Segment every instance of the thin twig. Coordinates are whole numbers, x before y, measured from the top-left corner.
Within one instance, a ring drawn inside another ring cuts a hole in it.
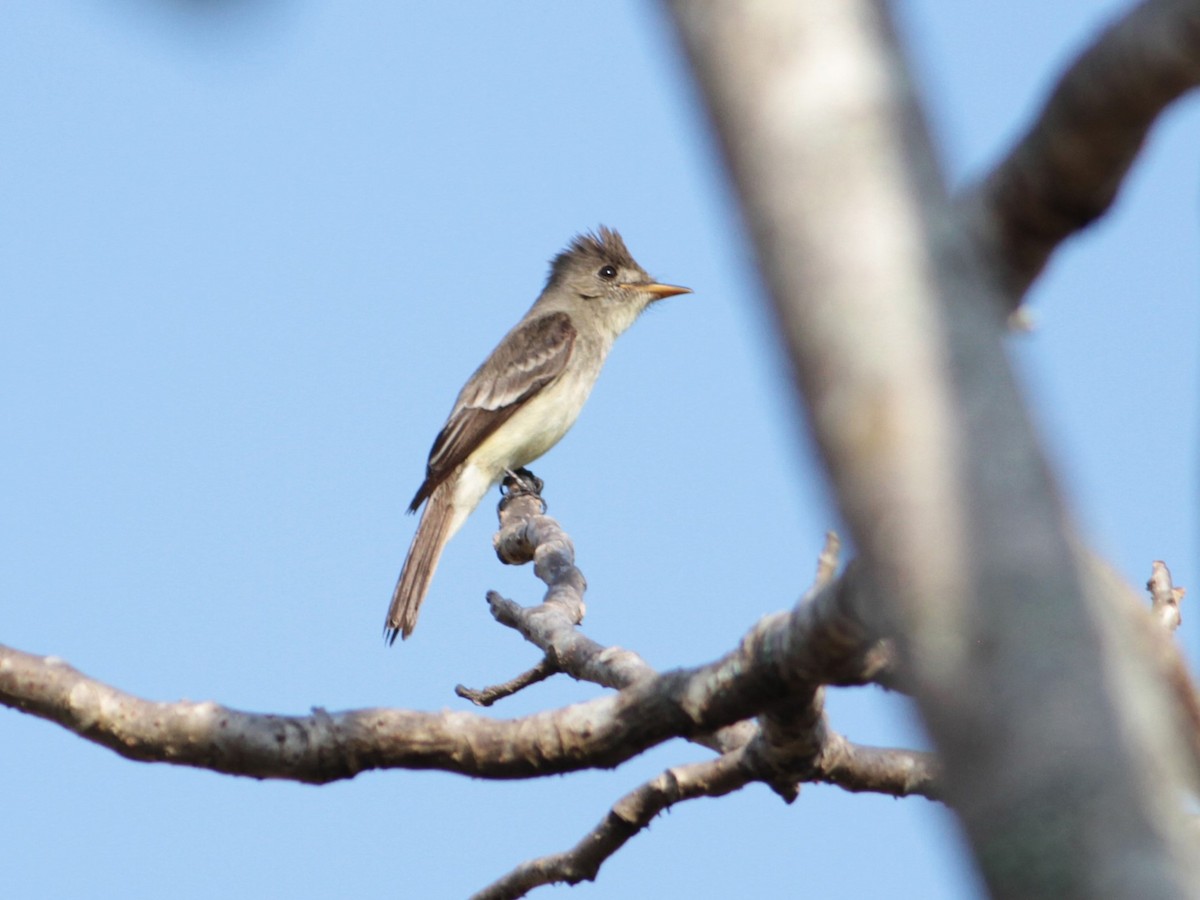
[[[603,819],[570,850],[527,861],[473,896],[472,900],[511,900],[525,895],[535,887],[560,882],[571,884],[594,880],[602,864],[665,809],[677,803],[696,798],[722,796],[740,788],[753,780],[741,751],[735,751],[709,761],[670,768],[623,797],[611,809]]]
[[[503,683],[481,689],[470,689],[461,684],[456,686],[455,692],[458,696],[468,700],[477,706],[486,707],[490,706],[498,700],[510,696],[527,687],[540,682],[561,671],[556,663],[544,657],[535,667]]]

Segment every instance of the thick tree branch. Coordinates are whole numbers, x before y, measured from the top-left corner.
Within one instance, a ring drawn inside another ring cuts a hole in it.
[[[1181,736],[1162,683],[1113,615],[1121,589],[1094,580],[1075,540],[1002,350],[1003,307],[946,197],[895,35],[882,3],[867,0],[811,0],[803,4],[724,3],[719,0],[674,0],[668,3],[704,94],[758,251],[759,261],[816,439],[870,580],[896,627],[907,675],[945,769],[945,785],[994,897],[1086,896],[1188,897],[1193,856],[1180,837],[1178,789],[1184,778]]]
[[[310,716],[257,715],[206,702],[157,703],[138,698],[93,680],[59,660],[37,657],[0,645],[0,703],[45,718],[133,760],[195,766],[229,774],[322,783],[347,778],[369,769],[432,768],[490,778],[513,778],[560,773],[590,767],[611,767],[668,738],[693,736],[740,720],[789,690],[788,673],[771,654],[775,648],[795,646],[796,638],[774,632],[791,627],[790,621],[776,619],[752,629],[738,649],[708,666],[656,675],[619,693],[582,704],[504,722],[458,712],[428,713],[388,708],[329,713],[318,709]],[[820,626],[810,619],[795,623],[802,629]]]
[[[88,677],[59,660],[37,657],[0,645],[0,703],[55,722],[130,759],[188,765],[231,774],[319,783],[348,778],[368,769],[432,768],[490,778],[528,777],[617,764],[670,737],[694,738],[744,719],[789,696],[797,685],[818,681],[823,667],[835,668],[850,641],[870,642],[856,605],[864,601],[853,569],[810,602],[757,623],[733,652],[710,665],[643,677],[614,695],[516,720],[498,721],[467,713],[431,713],[386,709],[328,712],[318,709],[310,716],[255,715],[206,702],[158,703],[137,698]]]
[[[1200,4],[1192,0],[1146,0],[1108,27],[1064,73],[1030,130],[982,183],[964,194],[960,208],[966,225],[981,248],[1010,308],[1014,309],[1060,243],[1107,212],[1152,126],[1167,106],[1200,82]]]

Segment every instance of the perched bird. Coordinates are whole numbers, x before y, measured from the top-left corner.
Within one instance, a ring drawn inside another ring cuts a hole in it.
[[[593,387],[612,344],[650,303],[690,289],[656,282],[634,261],[618,232],[601,226],[597,233],[580,235],[552,261],[547,283],[535,303],[468,380],[430,451],[425,478],[408,509],[413,512],[426,503],[395,589],[384,625],[387,642],[410,636],[445,545],[485,495],[508,472],[534,461],[558,442],[573,425]]]

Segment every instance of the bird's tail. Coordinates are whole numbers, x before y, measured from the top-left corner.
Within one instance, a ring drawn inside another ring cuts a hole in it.
[[[423,512],[392,597],[385,624],[385,639],[391,645],[399,634],[404,640],[411,634],[415,626],[420,608],[437,567],[442,551],[452,532],[453,507],[450,492],[438,489],[429,499]]]

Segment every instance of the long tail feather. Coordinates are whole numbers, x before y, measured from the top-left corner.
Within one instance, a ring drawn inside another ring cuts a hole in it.
[[[411,634],[415,626],[421,605],[426,595],[451,529],[453,508],[449,492],[438,489],[429,499],[423,512],[392,597],[385,624],[385,639],[392,645],[398,635],[405,639]]]

